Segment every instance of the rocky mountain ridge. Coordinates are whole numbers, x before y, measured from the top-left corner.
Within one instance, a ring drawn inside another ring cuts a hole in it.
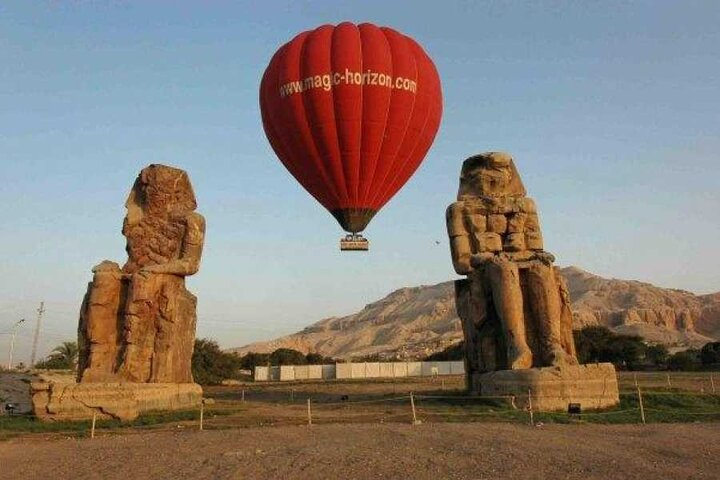
[[[251,351],[264,353],[271,352],[278,348],[291,348],[305,353],[312,352],[339,358],[348,358],[376,355],[383,357],[418,358],[444,349],[462,339],[462,332],[455,308],[453,281],[430,286],[408,287],[397,290],[380,300],[367,305],[359,312],[347,316],[327,318],[311,325],[299,332],[266,342],[258,342],[230,350],[241,355]],[[644,282],[602,278],[576,267],[565,267],[561,271],[568,284],[573,308],[575,329],[590,325],[603,325],[619,333],[640,335],[652,343],[663,343],[673,350],[695,347],[720,338],[720,292],[706,295],[698,295],[682,290],[661,288]]]

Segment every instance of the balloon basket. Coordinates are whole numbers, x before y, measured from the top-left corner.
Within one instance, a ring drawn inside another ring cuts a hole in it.
[[[352,235],[347,235],[343,238],[340,239],[340,251],[368,251],[369,247],[369,241],[360,234],[350,234]]]

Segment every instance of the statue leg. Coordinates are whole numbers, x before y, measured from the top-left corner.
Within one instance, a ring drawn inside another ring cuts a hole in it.
[[[561,302],[561,320],[560,329],[561,341],[563,348],[573,359],[577,359],[577,355],[576,350],[573,333],[573,317],[571,307],[571,303],[568,288],[565,281],[560,272],[559,268],[553,266],[553,274],[559,290]]]
[[[476,344],[477,338],[477,333],[474,328],[473,315],[471,304],[471,292],[470,290],[471,280],[467,279],[454,281],[455,291],[455,297],[456,309],[460,320],[463,333],[465,354],[466,388],[472,391],[472,376],[480,372],[479,355]]]
[[[125,381],[144,383],[150,379],[152,358],[154,350],[155,334],[155,320],[157,307],[155,298],[156,294],[155,275],[146,276],[139,274],[134,274],[130,280],[124,314],[123,337],[123,350],[118,372]]]
[[[502,325],[505,335],[509,369],[527,369],[532,367],[533,355],[527,344],[523,308],[523,298],[520,283],[519,273],[517,265],[513,262],[495,257],[485,263],[484,268],[491,289],[494,306]]]
[[[486,301],[482,286],[482,279],[474,275],[469,278],[455,281],[455,289],[456,307],[463,331],[465,352],[466,388],[470,391],[479,391],[479,387],[475,383],[475,379],[479,374],[493,369],[487,362],[488,352],[483,348],[480,330],[487,319],[487,310]]]
[[[158,276],[158,306],[154,320],[154,353],[152,357],[152,368],[150,382],[157,383],[189,383],[193,381],[191,370],[192,355],[194,346],[196,323],[196,297],[185,289],[183,277],[171,275]]]
[[[103,268],[96,269],[93,280],[88,286],[88,290],[81,308],[78,332],[79,353],[78,376],[78,382],[107,382],[113,380],[120,333],[118,324],[119,320],[121,299],[124,295],[124,284],[118,265],[107,261]]]
[[[562,309],[562,302],[559,287],[555,279],[555,275],[552,267],[541,262],[531,262],[531,264],[527,271],[527,284],[531,310],[538,323],[538,334],[542,350],[542,357],[544,365],[560,366],[570,364],[577,364],[576,360],[564,350],[561,331]]]

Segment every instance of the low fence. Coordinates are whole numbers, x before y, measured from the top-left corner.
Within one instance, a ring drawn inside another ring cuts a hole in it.
[[[200,430],[246,428],[261,426],[276,426],[363,423],[406,423],[414,425],[448,422],[502,422],[535,425],[546,423],[567,423],[638,424],[678,422],[698,423],[720,421],[720,396],[707,393],[641,391],[638,387],[636,392],[621,393],[619,405],[609,409],[547,412],[534,410],[532,402],[545,398],[556,398],[532,394],[512,396],[488,396],[432,395],[411,393],[364,400],[352,400],[336,402],[323,402],[304,395],[291,395],[286,403],[255,402],[251,394],[243,395],[238,405],[225,402],[202,404],[195,412],[189,412],[193,418],[181,422],[175,421],[165,425],[129,425],[123,430],[140,431],[159,429],[196,428]],[[94,418],[92,422],[86,422],[86,437],[96,437],[96,423]],[[97,420],[97,428],[107,430],[106,422]],[[120,433],[116,424],[105,435]]]
[[[270,381],[290,381],[313,380],[393,378],[420,377],[431,377],[447,375],[463,375],[465,370],[463,361],[438,361],[434,362],[377,362],[339,363],[327,365],[293,365],[268,367],[256,366],[254,372],[254,378],[255,382]]]
[[[620,405],[602,410],[592,410],[592,403],[579,405],[577,409],[553,412],[537,411],[537,400],[551,397],[531,392],[514,396],[466,396],[462,387],[462,377],[430,377],[402,382],[367,382],[247,383],[229,387],[208,387],[205,392],[213,401],[204,404],[195,410],[176,412],[152,412],[128,424],[98,419],[94,430],[92,421],[72,423],[64,422],[43,424],[23,414],[13,418],[0,416],[0,437],[28,431],[46,431],[64,435],[103,436],[152,430],[253,428],[271,426],[373,423],[503,422],[538,425],[544,423],[590,423],[641,424],[679,422],[720,422],[720,382],[714,372],[654,373],[620,372]]]

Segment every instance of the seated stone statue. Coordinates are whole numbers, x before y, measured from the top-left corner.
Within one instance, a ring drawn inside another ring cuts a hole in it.
[[[473,156],[464,161],[461,172],[458,201],[448,206],[446,218],[454,268],[458,274],[467,275],[467,279],[456,281],[456,303],[464,333],[468,375],[498,370],[513,370],[549,366],[577,365],[572,334],[572,319],[567,288],[557,269],[553,267],[554,256],[544,250],[537,211],[534,201],[526,196],[526,191],[509,154],[493,152]]]
[[[192,383],[191,363],[196,327],[196,297],[185,289],[185,277],[198,272],[204,240],[205,219],[195,211],[196,203],[188,175],[183,170],[161,165],[150,165],[141,171],[126,202],[127,214],[121,231],[127,240],[128,260],[121,269],[115,262],[105,261],[93,268],[94,277],[88,288],[81,309],[78,333],[80,350],[78,376],[80,382]]]

